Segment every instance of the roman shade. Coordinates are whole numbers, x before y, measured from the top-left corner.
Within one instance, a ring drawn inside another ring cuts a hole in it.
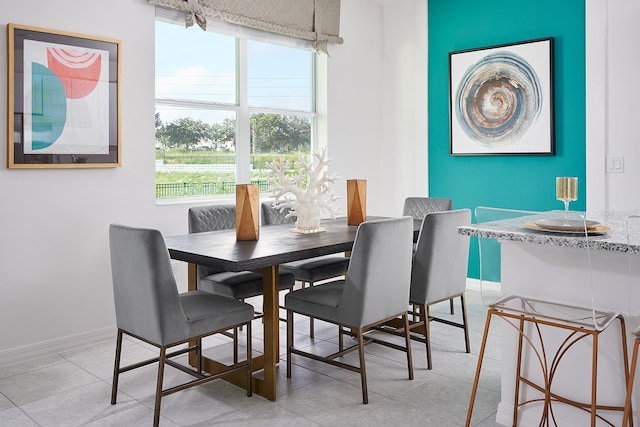
[[[327,52],[327,43],[342,44],[344,40],[339,36],[340,0],[146,0],[151,4],[185,12],[186,16],[186,25],[191,26],[195,21],[202,29],[206,29],[207,18],[212,18],[264,31],[312,41],[317,51]]]

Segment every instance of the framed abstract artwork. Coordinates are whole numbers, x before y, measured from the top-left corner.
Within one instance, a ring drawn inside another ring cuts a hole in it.
[[[450,155],[555,155],[553,65],[553,37],[449,53],[450,77]]]
[[[14,24],[8,24],[8,137],[7,168],[83,168],[116,167],[121,165],[120,130],[120,41]]]

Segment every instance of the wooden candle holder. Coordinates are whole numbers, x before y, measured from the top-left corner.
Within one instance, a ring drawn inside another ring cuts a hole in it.
[[[347,221],[349,225],[358,225],[366,220],[366,185],[367,181],[362,179],[353,179],[351,180],[347,180]]]
[[[237,240],[259,240],[259,187],[255,184],[238,184],[236,187],[236,232]]]

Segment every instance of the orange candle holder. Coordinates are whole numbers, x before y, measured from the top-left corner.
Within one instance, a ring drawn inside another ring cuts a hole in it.
[[[366,220],[366,185],[367,181],[363,179],[353,179],[351,180],[347,180],[347,221],[348,225],[358,225]]]
[[[236,184],[236,232],[237,240],[259,240],[259,187],[255,184]]]

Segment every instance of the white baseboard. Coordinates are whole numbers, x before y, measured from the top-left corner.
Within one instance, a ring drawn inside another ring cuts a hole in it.
[[[11,349],[0,351],[0,367],[43,357],[57,354],[96,343],[108,340],[115,340],[117,329],[115,325],[113,326],[69,336],[28,345]]]
[[[28,345],[11,349],[0,351],[0,367],[39,358],[53,355],[72,350],[81,347],[108,340],[115,340],[117,329],[115,325],[113,326],[69,336]],[[481,289],[480,282],[476,279],[467,278],[467,288],[477,290]],[[486,281],[482,286],[487,286]]]

